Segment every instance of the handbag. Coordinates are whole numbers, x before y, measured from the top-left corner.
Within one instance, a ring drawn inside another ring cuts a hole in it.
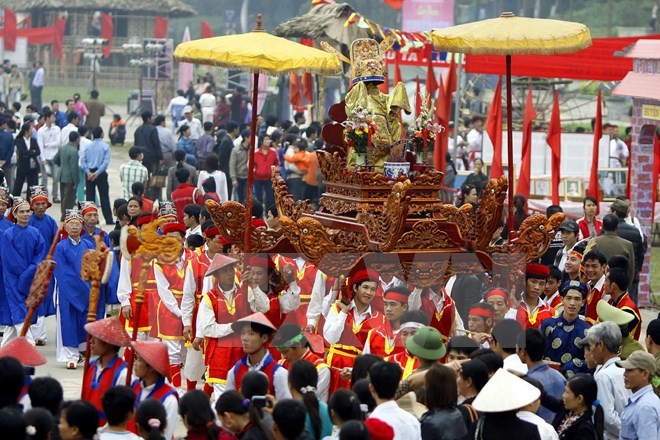
[[[166,186],[167,174],[167,168],[161,167],[154,173],[153,173],[150,179],[150,187],[155,188],[163,188]]]

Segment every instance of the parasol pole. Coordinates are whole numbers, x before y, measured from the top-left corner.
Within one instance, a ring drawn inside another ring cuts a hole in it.
[[[511,69],[511,54],[506,54],[506,85],[507,115],[507,149],[508,171],[508,222],[507,222],[509,234],[508,237],[510,241],[513,237],[514,222],[513,213],[513,185],[514,177],[513,154],[513,139],[512,116],[512,99],[511,78],[512,74]]]
[[[54,273],[55,263],[53,257],[57,243],[59,243],[61,234],[63,230],[63,224],[54,236],[48,253],[44,260],[39,263],[26,300],[28,308],[27,312],[20,335],[22,337],[26,336],[30,326],[35,312],[44,300]]]

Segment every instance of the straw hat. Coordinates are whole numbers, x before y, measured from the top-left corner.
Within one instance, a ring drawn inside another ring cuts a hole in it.
[[[495,373],[477,396],[472,405],[477,411],[487,413],[497,413],[515,410],[523,407],[531,403],[540,398],[540,390],[517,376],[500,367]]]
[[[46,364],[47,360],[25,337],[18,337],[7,343],[4,347],[0,348],[0,358],[8,356],[16,358],[23,366],[34,367]]]

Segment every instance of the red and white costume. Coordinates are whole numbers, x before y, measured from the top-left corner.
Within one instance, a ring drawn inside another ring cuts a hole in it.
[[[296,283],[300,290],[299,295],[300,300],[299,305],[296,309],[289,311],[284,321],[285,324],[295,324],[305,328],[307,325],[307,314],[312,296],[312,292],[315,286],[317,275],[320,271],[316,266],[300,257],[293,259],[278,254],[274,259],[276,268],[281,272],[287,264],[291,264],[294,268],[294,272]]]
[[[546,319],[553,317],[555,314],[555,310],[547,304],[539,297],[537,304],[533,309],[530,309],[526,302],[522,301],[519,306],[516,313],[516,320],[524,329],[531,328],[540,328],[542,322]],[[524,292],[523,297],[524,299]]]
[[[314,353],[308,348],[301,358],[301,360],[306,360],[315,365],[318,375],[317,390],[316,394],[320,400],[327,402],[329,395],[329,391],[331,380],[331,371],[325,360]],[[284,367],[288,371],[290,371],[290,364],[284,358],[277,362]]]
[[[429,288],[414,288],[409,299],[409,310],[421,310],[426,316],[430,317],[430,326],[437,329],[442,335],[445,344],[453,334],[456,327],[457,319],[455,304],[444,288],[441,289],[439,294]]]
[[[122,257],[120,261],[120,273],[117,291],[117,296],[122,307],[130,305],[133,312],[133,319],[127,321],[122,315],[120,319],[129,333],[132,333],[135,319],[139,319],[137,325],[139,333],[137,338],[143,340],[148,339],[148,334],[155,320],[155,314],[149,311],[155,306],[156,286],[153,270],[153,265],[149,266],[148,280],[145,288],[144,299],[139,318],[136,316],[137,310],[135,301],[139,285],[139,275],[142,265],[142,259],[136,258],[129,260]]]
[[[600,299],[604,299],[609,300],[609,295],[607,295],[607,298],[604,298],[603,288],[605,280],[605,276],[604,273],[594,286],[589,285],[590,289],[586,299],[585,314],[585,320],[591,325],[595,324],[598,320],[597,308],[597,304]]]

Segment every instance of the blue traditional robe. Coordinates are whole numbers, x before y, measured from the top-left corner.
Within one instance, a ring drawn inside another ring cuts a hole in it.
[[[80,240],[79,244],[68,238],[57,244],[53,258],[56,263],[54,274],[57,297],[59,306],[62,341],[62,345],[66,347],[77,347],[86,340],[86,333],[84,329],[89,308],[90,292],[91,288],[90,283],[83,280],[80,273],[83,255],[87,250],[96,248],[87,240]],[[103,302],[99,299],[97,310],[97,319],[102,319],[105,311]]]
[[[37,264],[43,260],[47,253],[47,246],[42,236],[36,228],[29,226],[24,227],[15,225],[4,232],[0,238],[0,257],[2,264],[3,278],[10,314],[10,321],[8,325],[18,325],[22,324],[27,313],[26,299],[29,293],[31,284],[34,277]],[[34,323],[37,317],[35,313]]]
[[[547,340],[544,355],[546,359],[561,363],[561,370],[563,375],[569,378],[578,373],[586,373],[588,369],[584,356],[584,349],[579,346],[578,341],[585,337],[585,333],[590,327],[588,323],[578,317],[572,322],[568,322],[562,314],[555,317],[544,320],[541,325],[541,331],[545,336]]]
[[[105,304],[119,304],[119,301],[117,297],[117,289],[119,278],[119,265],[113,264],[112,270],[107,284],[101,286],[101,297]],[[85,240],[92,244],[95,248],[96,245],[94,236],[102,236],[101,237],[105,245],[112,251],[113,247],[108,233],[107,233],[100,228],[96,227],[93,236],[90,235],[85,228],[83,235],[81,235],[81,239]]]
[[[11,319],[9,307],[4,285],[3,277],[2,264],[2,260],[0,256],[0,326],[8,325],[11,324]],[[5,230],[6,230],[15,224],[6,219],[3,215],[0,219],[0,238]]]
[[[40,232],[44,239],[47,247],[49,249],[52,242],[59,230],[59,227],[55,219],[47,214],[40,218],[33,213],[28,221],[28,225],[36,228]],[[40,306],[37,310],[37,316],[51,316],[55,315],[54,294],[54,283],[51,281],[46,297]]]

